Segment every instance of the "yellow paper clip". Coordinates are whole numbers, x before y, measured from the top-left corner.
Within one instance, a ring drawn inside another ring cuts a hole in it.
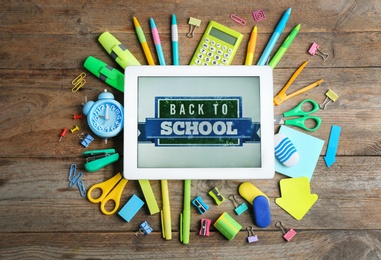
[[[332,90],[328,90],[325,95],[326,95],[326,97],[322,103],[320,104],[319,105],[320,108],[324,110],[329,103],[331,102],[335,102],[339,96],[334,92]]]
[[[191,17],[190,16],[188,23],[190,26],[190,30],[188,34],[186,36],[190,38],[193,38],[194,36],[194,32],[197,27],[200,27],[201,23],[201,20]]]
[[[234,14],[231,14],[230,17],[232,20],[241,25],[246,25],[246,21],[243,19]]]
[[[309,60],[307,60],[297,69],[286,84],[281,90],[274,98],[273,101],[275,106],[279,105],[285,101],[295,96],[305,92],[321,84],[324,80],[322,79],[315,82],[303,88],[288,95],[285,93],[286,91],[293,82],[298,76],[307,64]]]
[[[79,74],[76,78],[72,80],[71,84],[73,85],[72,92],[74,93],[78,91],[81,87],[85,85],[86,81],[85,79],[86,75],[86,74],[87,73],[83,72]]]

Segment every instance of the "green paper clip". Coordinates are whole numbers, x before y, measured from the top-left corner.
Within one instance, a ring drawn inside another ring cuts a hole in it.
[[[110,66],[104,62],[92,56],[90,56],[85,60],[84,65],[84,67],[97,77],[111,86],[122,92],[124,92],[124,74],[122,73],[118,70]]]
[[[109,54],[110,54],[113,59],[124,69],[127,67],[125,66],[141,65],[139,62],[125,46],[117,39],[110,33],[106,31],[106,32],[102,33],[98,39],[98,40],[107,52]]]
[[[104,167],[112,163],[117,161],[119,158],[119,153],[116,153],[115,149],[106,149],[102,150],[92,150],[83,152],[83,155],[86,156],[86,160],[85,167],[86,171],[90,172],[94,172],[99,170]]]

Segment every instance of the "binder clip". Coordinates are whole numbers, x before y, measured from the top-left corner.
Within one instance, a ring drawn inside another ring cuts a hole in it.
[[[98,40],[107,52],[109,54],[110,54],[113,59],[124,69],[128,66],[141,65],[139,62],[125,46],[116,38],[110,33],[106,31],[99,36]]]
[[[86,148],[90,145],[89,144],[95,139],[89,134],[87,134],[81,141],[80,143]]]
[[[135,234],[135,236],[143,235],[147,235],[150,234],[153,230],[150,226],[147,221],[143,221],[145,222],[141,223],[138,230]]]
[[[124,92],[124,74],[122,73],[118,70],[110,66],[104,62],[92,56],[90,56],[85,60],[84,65],[84,67],[101,80],[113,87],[122,92]]]
[[[204,236],[209,236],[210,234],[210,229],[209,231],[210,227],[211,221],[210,219],[202,218],[201,221],[201,227],[199,233],[199,235]]]
[[[209,206],[208,206],[205,204],[200,196],[197,196],[193,201],[192,199],[192,204],[199,210],[200,214],[204,214],[208,209],[209,211]]]
[[[83,180],[81,179],[83,175],[83,173],[81,172],[76,173],[76,164],[73,164],[70,166],[68,179],[69,181],[69,186],[72,187],[76,184],[78,188],[81,196],[84,197],[86,196],[86,191]]]
[[[236,201],[236,197],[235,195],[231,195],[227,198],[232,201],[233,205],[234,205],[236,214],[239,215],[241,214],[248,209],[247,205],[244,203],[243,203],[239,205],[238,204],[237,199]]]
[[[334,102],[336,101],[339,96],[334,92],[332,90],[328,90],[325,94],[326,98],[324,100],[320,105],[319,103],[319,107],[324,110],[329,103]]]
[[[194,32],[197,27],[200,27],[201,23],[201,20],[191,17],[190,16],[188,23],[190,26],[190,30],[186,36],[189,38],[193,38],[194,36]]]
[[[83,72],[79,74],[76,78],[72,80],[71,85],[72,83],[73,87],[71,91],[74,93],[76,92],[85,85],[86,81],[85,79],[86,75],[87,74]]]
[[[283,234],[283,238],[287,241],[289,241],[296,235],[296,231],[293,229],[286,230],[281,221],[277,221],[279,222],[276,222],[275,226],[279,227],[282,231],[284,235]]]
[[[102,150],[92,150],[83,152],[83,154],[86,158],[85,169],[89,172],[93,172],[97,171],[106,166],[112,163],[117,161],[119,158],[119,153],[116,153],[115,149],[106,149]]]
[[[258,239],[257,235],[254,235],[254,228],[251,226],[247,227],[246,229],[248,232],[247,242],[249,243],[253,243],[258,241]]]
[[[327,53],[323,53],[323,52],[319,50],[319,46],[318,44],[314,42],[310,47],[308,51],[309,54],[313,56],[316,54],[317,55],[323,58],[323,60],[327,60],[329,56]]]
[[[211,190],[210,190],[208,194],[214,199],[217,205],[220,205],[224,200],[225,202],[225,199],[220,193],[217,187],[215,187]]]

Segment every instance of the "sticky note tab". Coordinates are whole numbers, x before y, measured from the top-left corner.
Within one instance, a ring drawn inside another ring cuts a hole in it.
[[[299,155],[299,162],[292,167],[287,167],[283,165],[277,160],[275,160],[275,171],[279,173],[293,178],[305,176],[310,180],[311,180],[314,171],[320,155],[324,144],[324,140],[319,139],[308,134],[303,133],[299,131],[286,126],[281,126],[279,132],[291,139]]]
[[[123,207],[118,213],[120,216],[128,222],[132,221],[131,220],[135,215],[141,208],[144,204],[144,203],[139,197],[134,194],[133,195],[130,199]]]
[[[278,198],[275,200],[276,204],[282,208],[297,220],[301,220],[304,216],[318,199],[318,194],[310,194],[310,183],[308,177],[297,177],[299,178],[281,179],[280,182],[281,198]]]

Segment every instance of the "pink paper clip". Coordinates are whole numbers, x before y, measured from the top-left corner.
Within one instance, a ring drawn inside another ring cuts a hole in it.
[[[283,234],[283,238],[287,241],[289,241],[296,235],[296,231],[293,229],[286,230],[286,229],[283,225],[281,221],[277,221],[279,222],[276,222],[275,226],[279,227],[282,231],[284,235]]]
[[[234,14],[232,14],[231,13],[230,18],[237,23],[242,25],[246,25],[246,21],[243,19]]]
[[[209,228],[210,228],[211,221],[210,219],[202,218],[201,219],[201,227],[199,233],[199,235],[204,236],[209,236],[210,234]]]
[[[308,51],[308,53],[312,55],[313,57],[315,54],[321,57],[325,60],[327,60],[329,56],[327,53],[323,53],[323,52],[319,50],[319,46],[318,44],[314,42],[310,47]]]
[[[255,11],[252,13],[254,20],[258,22],[259,21],[265,20],[266,18],[264,11],[261,9],[256,11]]]

